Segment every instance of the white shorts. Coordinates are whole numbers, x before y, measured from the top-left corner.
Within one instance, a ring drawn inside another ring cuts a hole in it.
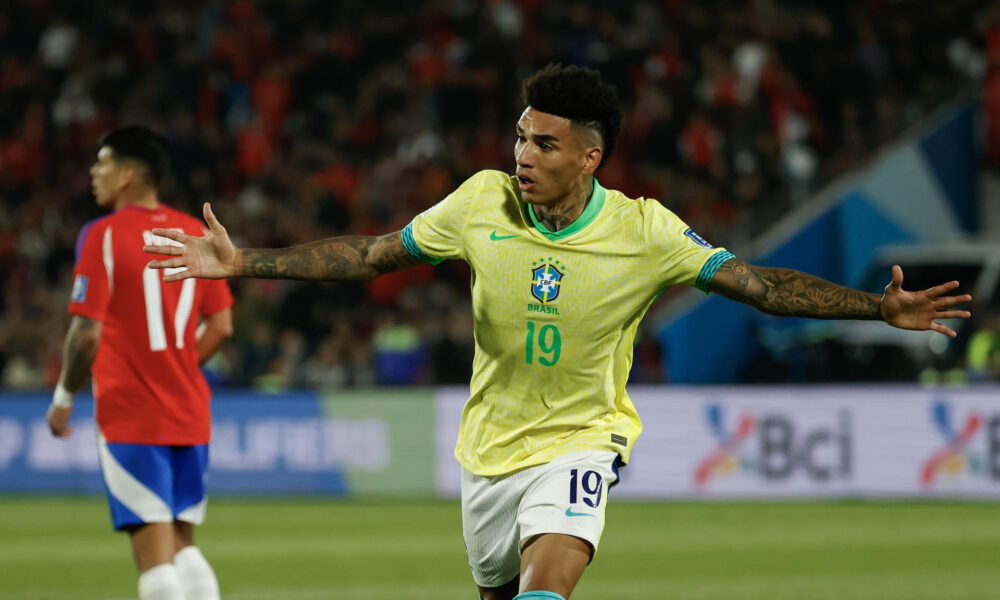
[[[514,579],[520,572],[520,553],[525,543],[538,534],[558,533],[575,536],[588,542],[596,552],[605,522],[605,507],[609,486],[617,481],[618,454],[610,451],[579,451],[562,456],[546,464],[535,466],[508,476],[488,477],[477,476],[464,469],[462,475],[462,507],[463,531],[468,559],[476,584],[483,587],[499,587]]]

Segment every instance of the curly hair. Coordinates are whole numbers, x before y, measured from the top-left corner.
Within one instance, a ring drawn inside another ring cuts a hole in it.
[[[606,163],[614,150],[622,122],[622,109],[615,89],[612,85],[604,83],[599,72],[593,69],[571,65],[549,64],[523,82],[522,92],[525,105],[540,111],[569,119],[573,124],[595,130],[600,136],[603,150],[601,163],[598,168]]]

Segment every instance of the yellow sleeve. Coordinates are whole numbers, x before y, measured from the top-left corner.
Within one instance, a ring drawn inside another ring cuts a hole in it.
[[[716,248],[699,236],[683,221],[672,212],[654,200],[645,200],[647,246],[649,250],[653,271],[663,287],[675,284],[692,285],[707,294],[712,277],[721,265],[735,256],[724,248]]]
[[[465,259],[465,246],[463,238],[475,199],[482,193],[485,187],[496,181],[494,177],[490,177],[490,171],[481,171],[465,181],[461,186],[438,203],[417,216],[403,229],[402,236],[404,244],[410,254],[425,261],[436,264],[446,259]]]

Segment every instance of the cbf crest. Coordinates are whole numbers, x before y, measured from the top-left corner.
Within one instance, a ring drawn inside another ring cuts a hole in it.
[[[532,296],[543,304],[551,303],[558,298],[566,270],[560,261],[549,258],[533,262],[531,292]]]

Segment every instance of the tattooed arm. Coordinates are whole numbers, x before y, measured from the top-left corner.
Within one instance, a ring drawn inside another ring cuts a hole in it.
[[[72,397],[81,388],[90,372],[91,366],[95,358],[102,334],[102,323],[84,316],[73,316],[64,343],[62,357],[62,367],[53,402],[48,411],[47,417],[51,431],[55,436],[64,437],[70,435],[72,428],[67,425],[72,412]]]
[[[710,290],[727,298],[748,304],[767,314],[825,319],[844,319],[883,320],[897,328],[919,330],[931,329],[955,338],[956,332],[935,320],[949,318],[969,318],[970,312],[950,309],[957,304],[971,301],[970,295],[950,296],[943,295],[959,286],[957,280],[922,291],[910,292],[902,289],[903,274],[900,266],[894,266],[892,279],[881,296],[843,287],[814,276],[795,270],[754,266],[734,258],[723,263],[712,280]]]
[[[242,277],[320,280],[331,281],[372,279],[382,274],[415,266],[422,263],[406,250],[399,231],[381,236],[345,236],[326,239],[294,247],[277,249],[238,249],[232,244],[226,231],[206,203],[203,212],[210,231],[205,237],[190,236],[174,230],[153,229],[153,234],[180,242],[181,246],[151,245],[144,246],[144,251],[176,257],[149,263],[150,268],[183,268],[184,270],[166,275],[163,281],[176,281],[192,277],[207,278]]]
[[[400,231],[377,237],[367,236],[346,236],[326,239],[295,247],[280,249],[251,249],[237,250],[234,262],[234,275],[262,278],[331,280],[363,280],[372,279],[382,274],[415,266],[422,263],[407,251],[402,242]]]
[[[711,291],[730,299],[749,304],[764,313],[781,316],[793,316],[826,319],[880,319],[881,296],[843,287],[814,276],[795,270],[754,266],[734,258],[727,261],[718,269],[711,283]]]

